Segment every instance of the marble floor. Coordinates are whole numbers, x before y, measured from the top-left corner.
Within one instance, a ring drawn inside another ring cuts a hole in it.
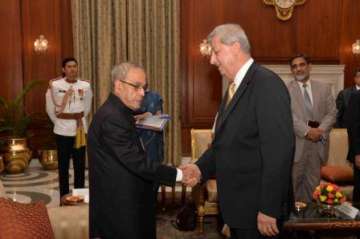
[[[12,199],[19,202],[26,203],[38,201],[42,201],[49,207],[54,207],[59,206],[58,174],[56,170],[44,170],[37,159],[33,159],[30,163],[29,167],[24,173],[16,174],[8,174],[4,173],[0,174],[0,179],[4,185],[7,196]],[[70,184],[72,188],[73,177],[73,173],[70,169]],[[87,178],[86,180],[86,186],[88,185]],[[86,179],[87,177],[87,170],[86,172]]]
[[[30,163],[29,168],[23,173],[14,175],[3,173],[0,174],[0,179],[4,185],[7,196],[16,201],[24,203],[28,203],[42,200],[48,207],[55,207],[59,206],[59,201],[58,178],[57,170],[44,170],[37,159],[33,159]],[[179,186],[175,189],[176,193],[175,200],[172,196],[171,188],[166,188],[166,193],[165,200],[161,199],[161,195],[159,192],[159,208],[157,216],[157,239],[220,239],[224,238],[218,232],[216,226],[216,218],[212,217],[205,218],[205,232],[201,233],[198,231],[183,232],[174,228],[173,223],[179,210],[183,204],[181,200],[181,187]],[[69,170],[70,176],[70,187],[72,187],[73,177],[72,169]],[[88,186],[87,171],[86,172],[86,187]]]

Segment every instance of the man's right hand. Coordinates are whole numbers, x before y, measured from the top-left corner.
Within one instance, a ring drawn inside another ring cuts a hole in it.
[[[310,128],[308,132],[307,133],[306,138],[311,141],[316,142],[320,140],[322,135],[324,131],[322,129],[318,128]]]
[[[201,172],[196,164],[187,164],[179,167],[181,169],[183,173],[183,177],[182,182],[187,186],[193,187],[194,186],[200,182],[201,176]]]

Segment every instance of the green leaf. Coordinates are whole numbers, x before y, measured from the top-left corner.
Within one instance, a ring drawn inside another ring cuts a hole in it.
[[[41,84],[43,82],[41,81],[29,81],[24,87],[22,91],[17,95],[14,101],[14,105],[15,107],[19,106],[20,102],[21,104],[24,98],[28,93],[31,90],[36,86]]]
[[[0,96],[0,132],[8,132],[10,136],[22,137],[26,136],[26,132],[29,125],[31,121],[31,116],[27,115],[24,109],[23,101],[27,94],[35,87],[45,82],[43,81],[29,81],[13,100],[7,100]]]

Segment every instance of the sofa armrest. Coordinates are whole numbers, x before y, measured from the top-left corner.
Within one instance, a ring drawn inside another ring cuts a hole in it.
[[[328,165],[321,167],[321,177],[327,181],[331,182],[332,183],[352,183],[353,181],[353,171],[351,168],[343,166],[339,166]]]
[[[89,238],[89,208],[87,204],[79,206],[67,206],[48,208],[48,212],[53,231],[56,238],[77,239],[85,239]]]
[[[5,194],[5,190],[3,185],[0,179],[0,197],[6,197]]]

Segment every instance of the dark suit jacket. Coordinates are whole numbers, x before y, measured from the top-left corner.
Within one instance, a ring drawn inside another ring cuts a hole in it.
[[[176,169],[162,165],[158,162],[146,160],[146,154],[137,135],[134,122],[133,112],[123,104],[117,96],[111,94],[107,100],[97,111],[92,121],[88,134],[89,177],[90,199],[90,237],[133,239],[139,239],[148,238],[155,239],[156,235],[155,218],[155,204],[156,200],[154,192],[154,182],[163,183],[163,184],[174,185],[176,177]]]
[[[347,126],[347,129],[349,137],[349,149],[347,158],[350,162],[354,162],[354,157],[359,154],[360,154],[360,91],[356,91],[356,92],[352,94],[350,99],[349,102],[347,110],[346,110],[344,119]]]
[[[336,106],[338,111],[337,114],[336,118],[336,123],[335,127],[340,128],[346,128],[346,126],[344,118],[346,110],[347,110],[350,98],[353,93],[356,92],[356,88],[357,87],[353,86],[340,91],[336,99]]]
[[[289,201],[292,194],[291,179],[291,169],[294,151],[294,141],[293,124],[290,103],[290,98],[286,87],[282,80],[274,73],[253,62],[228,107],[224,109],[225,100],[221,103],[215,131],[215,137],[210,148],[203,154],[197,162],[202,174],[202,179],[206,180],[215,174],[217,181],[220,206],[225,223],[234,228],[256,228],[257,213],[260,211],[281,220],[288,212]]]

